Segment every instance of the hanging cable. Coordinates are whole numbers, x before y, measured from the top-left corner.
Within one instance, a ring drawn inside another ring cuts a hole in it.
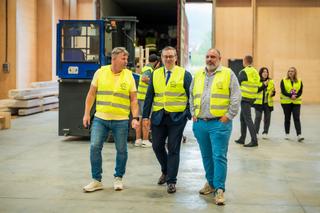
[[[7,64],[8,60],[8,0],[6,0],[5,3],[5,61]]]

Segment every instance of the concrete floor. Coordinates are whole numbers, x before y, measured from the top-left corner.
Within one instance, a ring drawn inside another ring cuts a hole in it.
[[[154,212],[252,212],[256,213],[285,212],[295,213],[310,212],[320,212],[320,143],[318,138],[320,114],[320,105],[304,105],[302,109],[302,130],[306,139],[304,143],[296,142],[293,130],[291,135],[293,139],[288,141],[284,140],[283,117],[280,106],[276,106],[276,110],[272,115],[269,140],[260,140],[259,148],[245,148],[232,142],[239,136],[239,117],[235,118],[233,131],[229,148],[229,163],[227,183],[226,206],[217,206],[213,204],[212,196],[199,196],[198,191],[205,182],[203,169],[197,144],[193,136],[191,122],[186,126],[187,143],[182,146],[180,168],[178,178],[177,193],[170,195],[166,193],[166,187],[156,185],[157,180],[160,174],[159,166],[151,149],[136,148],[129,143],[129,157],[125,179],[125,190],[120,192],[113,191],[114,152],[114,144],[106,143],[103,152],[103,164],[104,172],[103,176],[104,190],[92,193],[82,193],[82,187],[90,181],[89,144],[85,139],[57,137],[58,111],[53,111],[12,119],[12,129],[0,131],[0,212]]]

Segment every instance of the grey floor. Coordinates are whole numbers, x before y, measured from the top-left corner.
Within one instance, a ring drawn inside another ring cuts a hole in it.
[[[318,137],[320,114],[320,105],[303,105],[302,112],[302,121],[303,133],[306,139],[304,143],[298,143],[295,138],[295,130],[291,132],[292,140],[284,140],[282,111],[278,105],[272,116],[269,139],[265,140],[260,139],[259,148],[245,148],[232,142],[239,136],[239,116],[234,121],[234,126],[228,153],[229,161],[226,198],[226,206],[217,206],[213,204],[212,196],[199,196],[198,191],[205,182],[203,169],[197,144],[192,133],[192,122],[188,123],[185,132],[188,142],[181,147],[181,160],[176,194],[167,194],[165,186],[158,186],[156,182],[160,174],[159,166],[151,149],[137,148],[129,143],[129,157],[126,175],[124,179],[125,191],[117,192],[112,190],[115,151],[114,144],[106,143],[103,152],[103,164],[104,172],[103,176],[104,190],[92,193],[82,193],[82,187],[90,181],[89,148],[88,141],[78,138],[67,138],[57,136],[58,111],[53,111],[12,119],[12,129],[0,131],[0,212],[154,212],[252,212],[256,213],[283,212],[297,213],[308,212],[320,212],[320,141]]]

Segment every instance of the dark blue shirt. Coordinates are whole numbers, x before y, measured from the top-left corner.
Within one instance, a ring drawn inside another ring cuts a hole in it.
[[[184,86],[183,84],[188,99],[186,109],[182,112],[172,112],[168,114],[174,124],[178,124],[186,120],[187,119],[191,119],[191,115],[189,105],[189,90],[192,80],[192,75],[187,71],[185,72],[184,81]],[[154,90],[153,81],[153,72],[151,77],[146,96],[143,109],[143,113],[142,117],[145,118],[149,118],[152,109],[153,99],[155,94]],[[165,110],[161,108],[161,110],[154,112],[152,112],[151,121],[153,125],[159,125],[161,122],[165,114]],[[164,71],[166,69],[163,69],[163,73]]]

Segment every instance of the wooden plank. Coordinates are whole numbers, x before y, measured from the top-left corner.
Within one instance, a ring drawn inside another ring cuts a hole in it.
[[[9,98],[25,100],[26,99],[30,99],[39,97],[43,97],[53,95],[57,95],[58,93],[58,88],[56,87],[45,87],[43,88],[36,88],[18,89],[10,90],[8,95],[9,97]]]
[[[14,100],[10,103],[9,107],[14,108],[29,108],[37,106],[40,106],[48,104],[55,103],[59,102],[59,101],[58,97],[54,96],[50,96],[48,97],[41,98],[35,99],[24,100],[20,100],[12,99]]]
[[[59,106],[59,104],[57,103],[53,103],[55,104],[50,104],[37,107],[30,108],[26,109],[19,109],[18,111],[18,115],[28,115],[36,113],[41,112],[52,109],[58,108]]]
[[[58,87],[58,82],[56,81],[43,81],[41,82],[32,82],[31,85],[32,88],[36,88],[51,87]]]

